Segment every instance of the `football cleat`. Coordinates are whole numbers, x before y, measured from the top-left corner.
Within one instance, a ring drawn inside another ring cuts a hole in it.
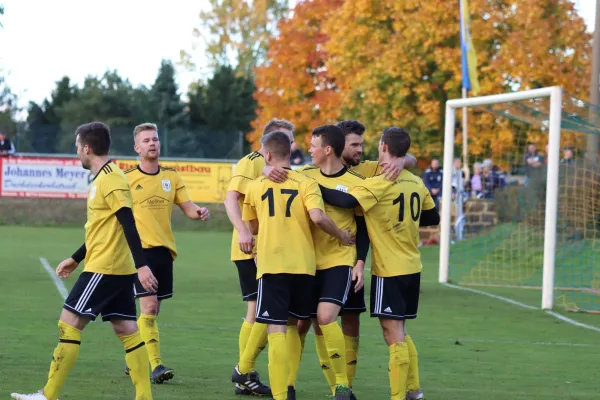
[[[252,392],[249,390],[238,384],[236,384],[235,387],[235,395],[244,396],[252,396]]]
[[[23,394],[13,393],[11,394],[11,398],[15,400],[48,400],[43,393],[43,389],[36,393],[30,394]]]
[[[294,387],[292,386],[288,386],[287,400],[296,400],[296,391]]]
[[[334,400],[351,400],[352,391],[351,390],[348,386],[341,385],[337,385],[335,391]]]
[[[255,396],[272,396],[271,389],[260,381],[259,375],[256,371],[252,371],[246,374],[242,374],[236,365],[232,373],[232,382],[237,384],[248,390]]]
[[[168,368],[161,364],[157,366],[154,370],[151,375],[151,380],[153,383],[160,384],[169,380],[173,378],[174,376],[174,370],[170,368]]]
[[[423,400],[424,398],[423,393],[421,389],[416,390],[418,391],[412,391],[414,392],[408,391],[406,394],[406,400]]]

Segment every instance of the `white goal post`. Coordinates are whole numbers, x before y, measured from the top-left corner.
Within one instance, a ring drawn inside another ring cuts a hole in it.
[[[562,89],[556,86],[519,92],[462,99],[448,100],[446,105],[443,167],[443,171],[452,171],[454,154],[455,136],[456,109],[548,97],[550,100],[548,158],[544,243],[542,297],[541,307],[546,311],[553,308],[554,275],[557,213],[558,207],[558,185],[559,175],[562,96]],[[450,194],[452,190],[452,173],[443,173],[440,251],[439,283],[448,283],[450,268],[451,214],[452,200]]]

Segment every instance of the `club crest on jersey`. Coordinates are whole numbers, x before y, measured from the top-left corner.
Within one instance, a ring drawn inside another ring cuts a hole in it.
[[[171,190],[171,181],[169,180],[162,180],[162,187],[165,192],[170,192]]]
[[[338,184],[336,187],[336,190],[341,191],[345,193],[349,192],[348,191],[348,187],[341,185]]]
[[[91,191],[90,189],[90,193],[89,195],[90,199],[93,199],[94,198],[96,194],[97,188],[96,186],[92,186]]]

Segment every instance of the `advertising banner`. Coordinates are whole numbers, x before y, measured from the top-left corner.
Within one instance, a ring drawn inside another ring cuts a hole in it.
[[[165,167],[175,169],[182,178],[188,191],[191,200],[198,203],[220,203],[224,201],[226,194],[228,185],[232,175],[232,163],[221,163],[186,161],[161,161],[160,164]],[[138,164],[137,160],[116,159],[112,161],[121,169],[125,170],[136,167]]]
[[[78,158],[9,157],[0,157],[0,166],[1,170],[0,181],[0,196],[13,197],[73,198],[71,199],[86,198],[90,182],[93,177],[88,170],[83,169]]]

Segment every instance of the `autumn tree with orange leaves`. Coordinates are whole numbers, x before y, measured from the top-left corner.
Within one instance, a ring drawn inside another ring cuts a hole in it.
[[[271,116],[286,116],[304,129],[336,119],[359,118],[367,127],[366,139],[373,146],[384,128],[391,125],[403,126],[412,133],[415,155],[440,154],[443,141],[444,109],[446,100],[460,97],[461,78],[458,1],[426,2],[419,0],[347,0],[342,2],[327,0],[298,1],[292,19],[280,25],[280,35],[269,45],[268,65],[257,69],[259,115],[255,128]],[[590,67],[591,37],[586,31],[583,19],[578,16],[571,0],[519,0],[507,1],[471,0],[471,31],[478,58],[478,70],[482,95],[558,85],[579,98],[586,99]],[[495,139],[494,153],[510,150],[515,143],[514,133],[507,126],[490,128],[489,116],[472,118],[469,129],[477,129],[477,135],[471,135],[470,152],[483,152],[483,143]],[[328,99],[322,112],[322,102],[314,99]],[[314,59],[318,54],[318,64],[311,64]]]
[[[257,119],[252,124],[254,130],[247,137],[256,149],[262,132],[262,128],[271,118],[284,118],[294,122],[299,142],[308,144],[310,131],[320,125],[335,122],[339,115],[340,109],[339,92],[332,77],[325,66],[325,61],[328,57],[324,45],[327,41],[327,37],[322,31],[322,27],[329,17],[341,4],[341,0],[300,1],[296,6],[292,17],[281,21],[278,25],[279,35],[270,44],[267,56],[268,61],[266,65],[256,68],[256,88],[255,97],[258,103]]]

